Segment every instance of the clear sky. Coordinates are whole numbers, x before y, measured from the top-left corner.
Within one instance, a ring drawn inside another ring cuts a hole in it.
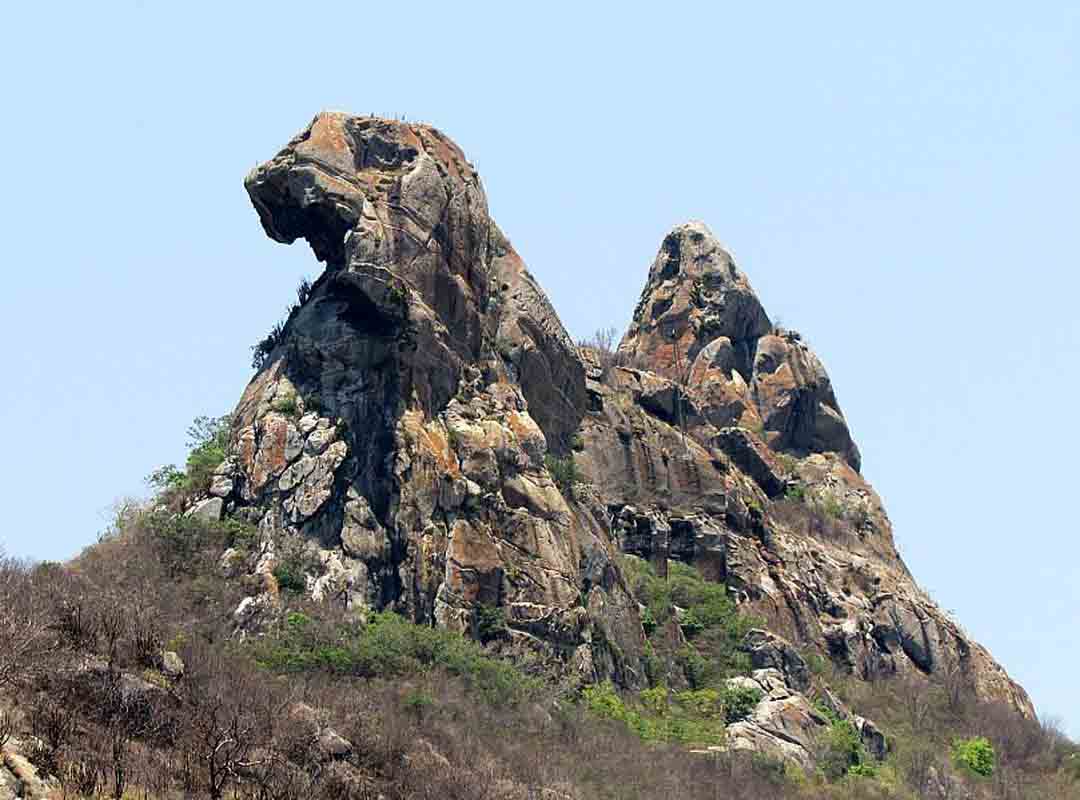
[[[880,4],[320,3],[15,3],[6,8],[0,50],[4,89],[0,336],[6,346],[0,404],[7,455],[0,463],[4,515],[0,542],[17,555],[66,558],[94,539],[116,498],[146,492],[141,478],[162,462],[183,460],[185,427],[194,415],[229,412],[250,375],[249,349],[282,313],[299,278],[318,268],[305,245],[276,245],[264,236],[242,188],[243,174],[278,149],[322,108],[398,115],[435,124],[459,143],[483,175],[492,210],[577,338],[605,325],[626,326],[663,233],[684,219],[701,218],[730,247],[774,318],[802,332],[825,362],[863,454],[864,470],[887,502],[902,554],[922,584],[1028,688],[1042,714],[1062,716],[1080,736],[1080,533],[1076,503],[1080,332],[1076,238],[1080,223],[1080,6],[1073,2],[982,2]]]

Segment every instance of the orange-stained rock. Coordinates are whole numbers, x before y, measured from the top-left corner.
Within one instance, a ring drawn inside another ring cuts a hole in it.
[[[665,569],[673,558],[695,565],[707,579],[724,582],[738,604],[762,618],[768,631],[750,644],[764,698],[751,716],[728,731],[732,746],[764,750],[809,765],[813,732],[825,723],[806,700],[807,678],[791,653],[816,653],[856,677],[962,675],[978,693],[1034,714],[1026,694],[987,653],[920,590],[895,549],[890,522],[876,493],[859,474],[860,457],[824,367],[796,333],[774,328],[745,275],[702,223],[681,224],[665,236],[618,354],[575,347],[534,278],[490,217],[479,177],[456,145],[428,126],[323,112],[279,154],[250,173],[245,184],[267,235],[283,243],[305,238],[326,268],[260,355],[259,365],[234,414],[233,453],[214,476],[213,493],[229,513],[258,524],[261,540],[248,556],[234,554],[223,567],[256,588],[236,612],[237,625],[254,630],[284,607],[272,573],[284,558],[299,558],[309,596],[363,615],[366,609],[392,609],[416,621],[476,635],[488,609],[498,607],[507,627],[485,645],[507,656],[539,659],[553,674],[640,688],[647,684],[648,642],[617,557],[621,549]],[[678,625],[662,632],[673,653],[686,644]]]

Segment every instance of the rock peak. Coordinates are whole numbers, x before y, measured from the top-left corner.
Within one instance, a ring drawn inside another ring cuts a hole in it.
[[[652,265],[632,322],[619,348],[626,359],[684,385],[698,394],[701,408],[716,426],[739,424],[762,428],[764,440],[776,450],[798,453],[838,452],[858,471],[861,461],[823,365],[797,334],[775,328],[745,274],[704,223],[692,221],[674,227],[664,238]]]

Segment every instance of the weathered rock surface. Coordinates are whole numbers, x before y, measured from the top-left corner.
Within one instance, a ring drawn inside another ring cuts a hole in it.
[[[667,235],[653,264],[631,326],[619,347],[619,363],[604,380],[589,381],[590,403],[580,431],[584,446],[576,461],[589,482],[597,486],[612,511],[612,523],[625,550],[649,559],[669,557],[696,564],[707,576],[726,581],[744,604],[766,618],[770,630],[864,678],[901,674],[916,677],[960,672],[983,697],[1000,699],[1029,715],[1034,712],[1026,693],[917,586],[895,549],[890,523],[878,496],[858,473],[859,457],[822,364],[794,332],[773,329],[743,274],[703,225],[689,222]]]
[[[780,671],[772,668],[756,669],[750,677],[731,679],[730,684],[757,689],[763,696],[747,719],[728,725],[726,746],[735,750],[752,750],[795,762],[808,769],[814,766],[815,739],[827,722],[813,707],[806,697],[793,689]]]
[[[736,740],[805,762],[809,734],[823,723],[805,697],[811,680],[803,654],[815,652],[863,678],[960,670],[982,696],[1002,699],[1031,715],[1026,693],[917,587],[894,548],[890,523],[875,492],[860,476],[858,453],[822,364],[795,333],[774,328],[745,276],[702,223],[679,225],[663,241],[615,365],[603,366],[604,355],[574,346],[541,289],[490,217],[479,177],[458,148],[431,127],[325,112],[275,157],[249,174],[246,185],[265,231],[278,242],[305,238],[326,268],[288,320],[236,408],[232,456],[215,475],[205,514],[229,513],[258,523],[262,541],[249,555],[233,551],[220,564],[226,575],[250,572],[263,587],[235,611],[237,627],[255,631],[281,608],[273,569],[288,559],[303,566],[308,595],[363,615],[369,609],[393,609],[417,621],[475,635],[484,609],[499,606],[507,628],[490,646],[510,655],[530,653],[558,672],[635,688],[645,685],[646,638],[615,557],[620,549],[662,564],[672,558],[696,565],[707,578],[726,582],[738,601],[767,622],[748,648],[767,700],[737,732]],[[551,458],[572,459],[582,483],[560,490],[550,472]]]
[[[22,753],[18,752],[18,742],[12,741],[0,752],[0,799],[43,800],[54,795],[59,788],[55,780],[42,778],[35,767]]]
[[[632,323],[618,349],[632,364],[686,384],[705,418],[717,428],[738,424],[752,429],[763,425],[763,440],[776,450],[802,454],[831,451],[839,453],[858,471],[860,459],[822,364],[795,333],[775,329],[746,278],[707,227],[697,221],[676,227],[664,240],[652,266]]]
[[[503,607],[508,629],[502,647],[536,650],[553,663],[591,679],[613,678],[626,685],[641,685],[644,641],[636,610],[613,564],[617,550],[601,508],[565,498],[548,475],[544,457],[567,452],[586,405],[584,365],[548,301],[489,215],[481,181],[456,146],[428,126],[322,113],[276,157],[249,174],[246,185],[268,235],[284,243],[303,237],[327,266],[243,396],[236,414],[236,464],[229,501],[258,520],[265,544],[256,569],[269,573],[291,547],[307,548],[309,562],[323,565],[309,579],[311,594],[355,610],[392,608],[420,622],[471,632],[485,606]],[[274,592],[246,602],[239,618],[249,626],[274,607]]]

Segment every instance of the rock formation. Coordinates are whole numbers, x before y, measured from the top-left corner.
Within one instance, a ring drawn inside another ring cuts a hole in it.
[[[309,595],[361,615],[372,609],[393,609],[417,621],[476,635],[491,609],[506,623],[492,648],[538,660],[561,675],[637,688],[646,686],[646,636],[615,556],[622,550],[662,564],[673,558],[697,566],[707,578],[725,582],[742,605],[765,618],[769,632],[747,643],[765,699],[735,738],[758,747],[776,719],[823,725],[803,695],[794,651],[817,652],[860,677],[956,673],[982,694],[1033,714],[1025,692],[918,588],[895,549],[889,521],[877,495],[859,474],[860,457],[823,366],[796,333],[776,328],[733,260],[702,223],[681,224],[663,239],[629,329],[615,354],[575,346],[538,285],[492,219],[478,175],[452,141],[428,126],[323,112],[276,156],[247,176],[247,189],[267,235],[285,244],[304,238],[326,269],[271,343],[234,416],[233,457],[218,470],[205,513],[235,515],[259,524],[263,546],[247,563],[231,557],[222,569],[259,575],[262,587],[236,611],[239,628],[254,631],[279,607],[273,567],[302,551]],[[557,467],[579,475],[577,483],[552,478]]]
[[[391,607],[418,621],[473,632],[485,607],[504,610],[510,650],[528,650],[588,676],[610,677],[630,686],[642,683],[643,638],[635,606],[619,579],[604,507],[595,499],[566,500],[544,466],[548,453],[566,453],[586,404],[584,366],[575,346],[517,254],[489,217],[481,181],[457,148],[433,128],[323,113],[276,157],[249,175],[246,185],[268,235],[287,243],[304,236],[326,268],[244,395],[236,412],[236,459],[221,471],[222,496],[259,521],[268,547],[256,568],[269,575],[284,533],[318,544],[321,569],[311,577],[311,594],[358,610]],[[273,605],[267,598],[253,598],[246,613]]]

